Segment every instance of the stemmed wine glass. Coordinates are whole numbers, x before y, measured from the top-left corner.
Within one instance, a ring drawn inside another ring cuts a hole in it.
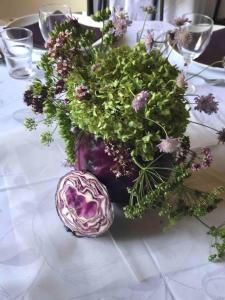
[[[184,74],[187,74],[189,64],[195,59],[201,55],[207,46],[210,40],[213,27],[213,20],[209,17],[205,15],[196,13],[188,13],[183,15],[183,19],[186,20],[185,24],[177,31],[177,35],[176,39],[178,48],[184,59]],[[190,93],[195,91],[195,86],[188,86],[188,92]]]
[[[45,41],[46,42],[47,41],[49,32],[53,30],[55,25],[60,23],[64,21],[67,17],[71,17],[72,16],[71,9],[67,5],[59,4],[45,4],[47,5],[42,5],[39,10],[39,24],[40,30]]]

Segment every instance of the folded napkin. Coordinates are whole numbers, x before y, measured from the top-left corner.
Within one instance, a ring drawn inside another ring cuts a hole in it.
[[[195,61],[208,65],[209,65],[217,61],[221,61],[225,55],[225,29],[221,29],[213,32],[209,43],[205,50]],[[222,63],[218,63],[213,66],[224,68]]]
[[[38,22],[35,23],[27,26],[25,26],[25,28],[30,29],[33,33],[33,41],[34,47],[39,48],[44,48],[45,41],[44,40],[41,33]],[[101,38],[101,31],[99,28],[91,27],[84,25],[82,25],[83,28],[91,30],[94,34],[93,43],[99,39]]]

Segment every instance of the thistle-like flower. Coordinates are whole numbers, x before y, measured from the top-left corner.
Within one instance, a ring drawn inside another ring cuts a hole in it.
[[[180,27],[184,25],[184,24],[188,22],[188,23],[192,22],[187,18],[182,17],[178,17],[176,18],[175,18],[173,23],[174,23],[175,26]]]
[[[161,139],[161,143],[156,146],[159,148],[160,152],[168,153],[172,153],[176,151],[178,147],[179,143],[179,140],[177,138],[169,137],[164,138],[166,139]]]
[[[185,88],[187,87],[187,83],[185,79],[184,73],[180,72],[182,73],[179,73],[176,79],[176,85],[180,88]]]
[[[175,43],[179,45],[181,47],[186,47],[191,43],[192,39],[192,34],[189,32],[184,28],[181,28],[175,31],[174,39]]]
[[[145,91],[141,91],[140,93],[136,95],[137,96],[133,99],[132,104],[132,108],[136,111],[134,112],[138,112],[145,104],[147,100],[147,98],[149,94],[149,92]]]
[[[109,20],[110,20],[112,25],[109,29],[108,33],[113,35],[117,37],[119,37],[126,33],[127,29],[128,26],[131,25],[132,21],[130,20],[129,19],[128,14],[124,12],[122,8],[118,8],[120,9],[116,9],[115,12],[112,13]]]
[[[149,55],[150,53],[154,42],[153,38],[152,31],[148,30],[147,29],[147,33],[144,39],[144,40],[146,51]]]
[[[83,85],[79,85],[81,86],[77,86],[75,89],[74,93],[76,98],[80,100],[82,100],[86,98],[88,96],[89,92],[87,86]]]
[[[218,142],[224,144],[225,142],[225,128],[223,128],[217,132],[218,136]]]
[[[215,98],[211,93],[206,96],[199,96],[194,98],[196,104],[197,104],[194,108],[194,109],[199,111],[202,112],[202,111],[209,115],[213,113],[217,113],[218,109],[218,102],[214,101]]]
[[[152,14],[156,12],[156,10],[154,6],[150,5],[146,5],[146,6],[141,7],[143,11],[147,13],[148,14]]]

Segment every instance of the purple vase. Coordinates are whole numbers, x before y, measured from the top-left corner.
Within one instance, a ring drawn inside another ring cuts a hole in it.
[[[105,151],[105,144],[103,140],[99,138],[96,138],[94,135],[88,134],[82,136],[78,142],[76,143],[75,156],[76,161],[75,165],[75,169],[81,171],[89,171],[94,175],[106,186],[111,199],[114,202],[118,202],[126,204],[129,200],[129,195],[127,191],[127,188],[133,185],[133,181],[137,176],[137,172],[133,172],[131,176],[123,176],[116,178],[115,174],[110,170],[115,163],[112,158]]]

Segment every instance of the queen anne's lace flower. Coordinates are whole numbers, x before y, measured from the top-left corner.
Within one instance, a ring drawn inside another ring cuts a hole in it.
[[[202,112],[202,111],[209,115],[213,113],[217,113],[218,109],[218,102],[214,101],[215,98],[211,93],[206,96],[199,96],[194,98],[196,104],[197,104],[194,108],[194,109],[199,111]]]
[[[179,144],[179,140],[176,138],[170,137],[166,137],[166,139],[161,139],[161,143],[156,146],[159,148],[160,152],[168,153],[172,153],[176,151]]]
[[[137,94],[135,98],[134,98],[132,102],[132,106],[135,111],[136,112],[137,112],[143,107],[147,100],[147,98],[149,94],[150,93],[146,91],[142,91],[138,94]]]

